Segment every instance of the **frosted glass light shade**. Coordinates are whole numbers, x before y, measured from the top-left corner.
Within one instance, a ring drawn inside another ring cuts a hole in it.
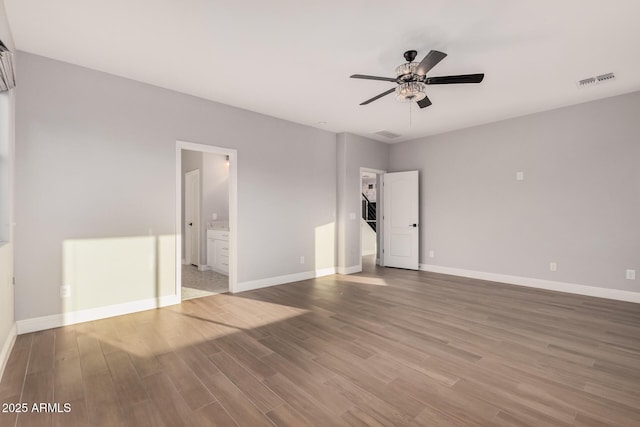
[[[426,96],[425,90],[426,86],[424,83],[416,82],[407,82],[399,85],[396,89],[395,93],[395,97],[398,101],[403,102],[416,102],[421,100],[425,98]]]
[[[396,73],[397,77],[403,76],[404,75],[415,74],[416,69],[419,63],[413,62],[410,63],[404,63],[397,67],[396,69]]]

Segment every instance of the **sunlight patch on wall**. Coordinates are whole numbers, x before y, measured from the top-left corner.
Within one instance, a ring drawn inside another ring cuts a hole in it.
[[[325,269],[334,268],[336,264],[335,251],[335,223],[331,222],[317,227],[315,229],[315,270],[317,271]]]
[[[62,290],[62,312],[76,311],[154,298],[175,293],[175,235],[167,236],[141,236],[87,239],[71,239],[63,241],[63,267]]]

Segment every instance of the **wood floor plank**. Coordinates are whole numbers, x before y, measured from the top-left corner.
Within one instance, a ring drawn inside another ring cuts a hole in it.
[[[259,410],[265,413],[282,404],[282,400],[266,387],[256,378],[230,356],[224,352],[220,352],[212,355],[210,358],[224,375],[240,389],[254,404]]]
[[[324,383],[328,386],[334,389],[339,396],[352,403],[354,407],[367,413],[379,423],[386,426],[396,426],[407,425],[414,417],[403,412],[386,401],[363,389],[347,379],[340,376],[336,376]]]
[[[52,423],[52,414],[46,411],[34,410],[34,403],[38,409],[40,403],[53,403],[53,382],[53,371],[43,371],[27,374],[24,385],[21,401],[28,404],[29,408],[27,412],[18,414],[16,426],[34,427],[45,426],[50,426]],[[49,348],[49,343],[47,343],[47,351],[50,351],[49,357],[53,358],[53,341],[50,342],[51,348]],[[47,367],[49,362],[46,362]]]
[[[122,408],[123,427],[168,427],[163,420],[159,411],[151,399],[147,399],[132,405],[128,405]]]
[[[259,427],[272,425],[266,416],[253,404],[249,398],[245,395],[228,379],[222,373],[217,374],[203,379],[205,385],[221,405],[239,426],[254,426]]]
[[[325,376],[315,376],[294,365],[289,363],[279,355],[275,353],[262,358],[271,366],[287,379],[302,389],[308,394],[333,413],[343,413],[352,406],[352,404],[334,392],[331,388],[324,384]]]
[[[119,401],[121,407],[131,406],[148,399],[147,393],[138,375],[136,370],[127,353],[123,351],[118,350],[105,354],[105,357]]]
[[[77,341],[77,334],[75,329],[72,325],[67,327],[54,329],[55,339],[55,357],[56,361],[72,359],[79,359],[79,353]]]
[[[213,402],[195,411],[196,422],[198,426],[207,427],[205,426],[218,427],[236,427],[238,425],[233,419],[218,402]]]
[[[176,427],[185,426],[196,426],[193,413],[171,381],[165,374],[159,373],[144,378],[143,382],[150,397],[164,424],[168,426]]]
[[[192,371],[187,363],[174,352],[171,352],[158,356],[158,359],[164,367],[163,374],[167,376],[171,381],[189,407],[194,410],[211,403],[215,401],[213,394],[209,391],[201,381],[205,377],[200,378]],[[212,363],[213,372],[218,372],[214,365]]]
[[[100,371],[86,375],[83,372],[83,377],[85,384],[85,399],[87,412],[91,427],[106,427],[120,424],[122,417],[116,391],[109,371],[100,370]]]
[[[347,425],[341,418],[342,413],[333,412],[329,409],[323,406],[312,396],[300,388],[280,374],[277,374],[265,380],[265,384],[299,413],[304,414],[306,418],[316,425],[338,426]]]
[[[34,333],[31,356],[29,361],[28,374],[40,372],[48,372],[53,371],[55,364],[55,330],[51,329]]]
[[[85,385],[83,380],[81,364],[79,358],[62,359],[57,361],[54,376],[54,394],[56,401],[61,402],[81,401],[84,402],[85,396]]]
[[[99,339],[94,336],[82,333],[80,333],[77,337],[78,346],[83,375],[88,377],[94,375],[104,373],[108,373],[108,369]]]
[[[15,397],[20,398],[23,388],[31,353],[33,338],[33,333],[16,337],[13,349],[6,364],[0,385],[0,402],[15,402]]]
[[[246,349],[236,343],[230,343],[220,343],[220,347],[228,354],[260,380],[262,380],[267,377],[274,375],[276,371]]]
[[[85,401],[84,399],[72,400],[61,400],[57,399],[58,402],[62,404],[67,403],[70,405],[70,412],[53,413],[53,427],[85,427],[90,425]]]
[[[310,421],[303,417],[291,407],[286,403],[277,407],[270,411],[266,414],[269,418],[276,426],[281,427],[296,427],[310,424]]]

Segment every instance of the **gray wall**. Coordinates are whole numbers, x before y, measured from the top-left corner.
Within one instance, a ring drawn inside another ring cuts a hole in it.
[[[226,159],[224,155],[209,153],[203,153],[203,203],[202,210],[204,223],[212,220],[212,214],[216,212],[218,220],[229,220],[229,166],[226,165]]]
[[[14,164],[13,159],[14,133],[14,115],[15,111],[14,98],[14,90],[0,94],[0,153],[2,164],[2,185],[3,209],[1,221],[5,223],[0,225],[4,230],[2,234],[7,241],[0,244],[0,352],[7,341],[11,339],[9,335],[14,323],[14,288],[11,281],[13,274],[13,242],[10,224],[12,220],[12,196],[13,191],[12,172]],[[0,38],[10,50],[14,50],[13,40],[6,17],[4,2],[0,0]],[[3,362],[0,354],[0,376]],[[9,206],[4,205],[8,198]]]
[[[625,280],[625,269],[640,269],[640,92],[625,95],[457,131],[391,146],[390,164],[393,170],[419,169],[421,190],[421,263],[639,292],[640,281]],[[552,261],[557,262],[557,272],[551,272],[548,265]],[[516,181],[517,171],[524,171],[524,181]],[[428,250],[435,250],[435,258],[428,258]]]
[[[339,269],[352,268],[358,265],[361,259],[360,246],[361,191],[361,180],[360,171],[361,167],[388,171],[388,164],[390,145],[348,133],[342,133],[337,135],[338,199],[338,265]],[[349,213],[356,213],[355,219],[349,219]]]
[[[66,262],[62,248],[66,240],[100,242],[109,238],[157,237],[160,246],[177,232],[175,222],[176,186],[176,139],[238,149],[238,281],[243,282],[333,267],[335,242],[328,246],[317,245],[317,228],[335,223],[336,153],[335,134],[277,119],[26,53],[19,53],[20,88],[17,92],[16,211],[16,318],[23,319],[56,314],[66,309],[59,298],[59,287],[66,274],[61,266]],[[104,305],[130,301],[134,292],[114,282],[114,288]],[[158,247],[157,267],[175,266],[165,247]],[[156,284],[155,293],[172,293],[175,283]],[[109,266],[117,273],[127,273],[127,266],[116,263]],[[88,308],[92,303],[81,300],[72,309]],[[145,242],[138,242],[137,250],[148,250]],[[307,264],[299,264],[299,256],[306,256]],[[330,265],[318,265],[318,259]]]

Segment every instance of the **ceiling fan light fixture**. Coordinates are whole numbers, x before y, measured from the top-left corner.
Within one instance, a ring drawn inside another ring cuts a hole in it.
[[[395,91],[395,97],[397,101],[404,102],[418,102],[426,97],[425,88],[426,90],[426,84],[419,82],[406,82],[408,83],[403,83],[398,86]]]
[[[402,64],[396,68],[396,76],[399,78],[405,76],[411,77],[416,71],[418,64],[419,63],[413,62],[408,62]]]

